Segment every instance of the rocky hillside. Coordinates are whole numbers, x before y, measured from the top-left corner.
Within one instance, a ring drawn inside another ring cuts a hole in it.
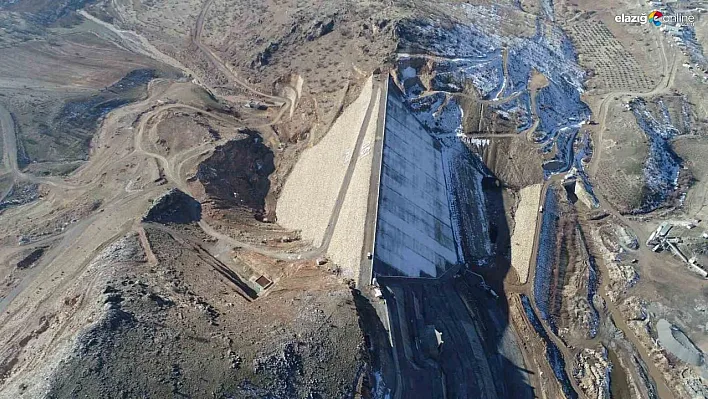
[[[100,290],[100,295],[92,300],[101,310],[97,320],[79,335],[69,358],[53,377],[48,397],[232,397],[247,398],[344,397],[350,394],[363,366],[361,347],[363,341],[350,291],[333,276],[310,265],[286,265],[294,273],[288,281],[272,289],[269,295],[250,303],[235,291],[231,282],[214,269],[213,260],[191,247],[187,239],[154,227],[146,227],[146,233],[157,263],[136,255],[143,252],[136,235],[124,240],[119,255],[101,267],[117,269]],[[318,281],[317,288],[313,288],[312,281]]]

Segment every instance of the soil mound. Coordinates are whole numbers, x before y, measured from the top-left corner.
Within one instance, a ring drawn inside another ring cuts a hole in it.
[[[201,204],[193,198],[178,189],[172,189],[167,192],[155,200],[152,207],[142,219],[146,222],[155,222],[165,224],[175,223],[184,224],[199,221],[201,218]]]
[[[271,186],[269,176],[275,171],[274,154],[263,142],[257,132],[251,131],[244,131],[245,137],[240,139],[230,141],[223,145],[216,148],[212,155],[199,166],[196,177],[201,183],[210,202],[215,209],[241,209],[254,214],[256,218],[260,220],[264,217],[267,196]]]

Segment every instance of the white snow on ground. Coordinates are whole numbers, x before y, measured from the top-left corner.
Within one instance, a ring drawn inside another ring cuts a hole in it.
[[[425,126],[434,132],[447,132],[462,133],[461,121],[463,117],[462,109],[455,100],[444,93],[434,93],[436,94],[410,99],[410,105],[419,121]]]
[[[505,86],[505,82],[503,70],[503,65],[501,51],[498,50],[490,54],[490,59],[487,61],[467,64],[461,63],[456,67],[463,71],[464,75],[470,78],[484,99],[498,98],[500,94]]]
[[[469,136],[460,135],[461,140],[467,144],[481,148],[486,147],[490,145],[490,139],[485,139],[473,138],[467,137]]]
[[[375,380],[375,386],[376,388],[374,392],[372,392],[372,397],[375,399],[390,399],[391,397],[390,389],[386,387],[383,378],[382,374],[379,370],[373,373]]]
[[[486,59],[488,54],[502,47],[502,39],[498,36],[481,31],[479,26],[456,24],[444,27],[431,19],[429,20],[417,20],[400,27],[399,36],[403,41],[401,47],[423,50],[429,54],[451,59],[455,61],[465,59],[469,60],[476,59]]]
[[[541,184],[536,184],[524,188],[520,190],[520,201],[514,217],[515,226],[511,239],[511,263],[515,270],[519,278],[520,284],[524,284],[528,281],[529,268],[535,236],[537,214],[539,207],[541,188]]]
[[[649,153],[644,166],[644,175],[647,192],[640,208],[641,211],[651,211],[662,205],[678,187],[678,181],[681,165],[681,159],[676,155],[671,146],[671,139],[680,132],[673,124],[665,104],[661,100],[655,101],[659,111],[651,112],[645,100],[637,98],[630,102],[630,107],[635,116],[637,123],[646,135],[649,142]]]
[[[365,84],[357,100],[345,109],[322,140],[316,146],[305,150],[285,183],[277,205],[278,223],[283,227],[301,231],[302,239],[310,241],[317,247],[321,244],[351,157],[362,124],[371,98],[372,88],[372,77]]]
[[[408,52],[399,57],[399,76],[404,93],[403,107],[408,108],[413,117],[391,114],[404,112],[390,111],[387,120],[387,136],[390,119],[416,119],[439,139],[434,145],[435,149],[422,156],[418,154],[418,148],[425,139],[412,143],[402,133],[405,129],[394,129],[401,143],[394,144],[397,151],[413,154],[404,157],[410,164],[391,156],[392,170],[404,172],[382,176],[382,185],[386,177],[403,186],[391,191],[399,197],[390,199],[393,205],[381,204],[403,215],[442,214],[442,204],[448,205],[454,238],[462,248],[461,261],[483,264],[492,253],[481,181],[486,173],[477,164],[480,160],[471,155],[460,139],[451,136],[462,131],[463,114],[455,96],[465,84],[472,83],[484,99],[496,99],[517,96],[512,101],[491,105],[492,109],[511,120],[517,115],[517,130],[525,130],[531,126],[531,101],[528,84],[534,70],[544,74],[550,84],[538,92],[537,111],[538,116],[537,145],[548,152],[555,146],[562,150],[562,156],[549,166],[559,165],[553,173],[565,172],[573,163],[572,139],[576,137],[577,125],[589,117],[589,109],[581,100],[585,74],[577,64],[577,57],[566,35],[559,29],[554,29],[538,21],[535,36],[503,37],[487,25],[471,24],[442,25],[437,21],[430,19],[413,21],[400,27],[401,48]],[[438,256],[447,248],[423,245],[415,234],[426,231],[425,216],[411,218],[411,226],[400,227],[395,243],[408,242],[407,247],[421,248],[386,263],[395,268],[405,267],[407,276],[418,272],[433,275],[433,263],[443,261],[448,255]],[[419,187],[408,182],[409,176],[426,180],[437,168],[436,162],[429,163],[430,153],[435,157],[441,155],[447,184],[441,184],[450,194],[448,201],[436,200],[438,183],[434,178]],[[428,62],[434,62],[432,69],[433,79],[426,93],[420,85],[420,79],[412,75],[411,60],[417,54],[427,54]],[[485,13],[490,18],[497,16],[498,10],[494,6],[480,8],[461,6],[459,11],[474,14]],[[392,226],[384,219],[379,225],[377,239]],[[504,75],[502,46],[506,46],[508,76]],[[421,203],[410,207],[411,197],[417,193],[422,196]],[[485,146],[487,142],[480,140],[465,143],[472,146]],[[404,122],[400,124],[411,130],[418,123]],[[437,271],[442,270],[439,262],[435,267]],[[437,236],[435,243],[442,244]]]
[[[417,76],[417,71],[412,67],[409,66],[404,69],[403,70],[401,75],[403,79],[407,79],[414,78]]]
[[[489,222],[487,216],[486,201],[482,186],[482,181],[485,175],[482,169],[481,160],[468,149],[459,138],[455,137],[441,138],[443,161],[447,184],[448,196],[450,202],[452,226],[456,239],[461,262],[484,265],[488,257],[492,255],[492,247],[489,234]]]
[[[527,92],[529,80],[533,69],[543,73],[549,81],[549,86],[539,91],[539,104],[546,105],[539,109],[540,124],[539,130],[545,133],[547,148],[551,147],[558,130],[569,125],[569,121],[581,121],[589,118],[589,110],[580,97],[583,91],[584,72],[577,63],[576,56],[568,38],[561,30],[551,29],[542,24],[537,28],[541,30],[534,37],[514,37],[500,38],[489,26],[459,25],[444,28],[432,20],[421,20],[407,26],[401,32],[404,47],[419,48],[442,58],[435,61],[434,69],[435,75],[431,82],[433,91],[457,92],[468,82],[472,83],[483,99],[498,99],[521,93],[517,99],[492,107],[501,115],[507,118],[515,114],[520,117],[518,130],[526,130],[530,125],[530,98]],[[411,105],[423,123],[437,132],[446,132],[453,123],[447,120],[454,119],[456,104],[441,101],[442,93],[430,98],[418,97],[419,91],[410,90],[411,84],[407,84],[406,94]],[[491,16],[497,15],[495,7],[476,7],[462,6],[461,11],[485,12]],[[508,80],[504,77],[501,46],[504,41],[508,47]],[[402,80],[416,79],[406,67]],[[406,64],[412,56],[399,59]],[[429,108],[433,112],[424,112]]]
[[[548,85],[537,92],[536,111],[539,119],[533,140],[546,154],[556,147],[560,154],[551,162],[544,164],[547,176],[567,172],[573,161],[573,140],[577,135],[577,125],[589,119],[590,111],[581,99],[585,74],[577,63],[577,56],[567,35],[561,30],[538,21],[535,36],[502,37],[489,25],[469,24],[456,24],[446,27],[433,19],[416,21],[401,28],[400,35],[403,48],[415,48],[418,52],[432,54],[434,61],[430,91],[425,93],[420,90],[418,77],[412,76],[402,78],[408,103],[418,119],[435,133],[448,134],[459,130],[462,119],[459,105],[451,99],[460,88],[472,84],[483,99],[500,102],[488,108],[504,119],[516,122],[518,132],[532,127],[531,100],[528,84],[534,70],[542,73],[548,80]],[[495,7],[472,7],[462,5],[460,11],[475,15],[484,13],[488,19],[498,14],[499,9]],[[508,75],[504,73],[502,44],[506,47]],[[590,192],[591,187],[581,169],[579,175]],[[403,57],[398,68],[403,68],[411,62]],[[499,101],[514,96],[510,101]]]
[[[381,100],[380,91],[375,100],[371,118],[364,137],[361,149],[343,205],[328,249],[329,257],[340,267],[342,278],[356,278],[359,274],[367,210],[370,178],[372,167],[373,147],[376,134],[379,104]]]

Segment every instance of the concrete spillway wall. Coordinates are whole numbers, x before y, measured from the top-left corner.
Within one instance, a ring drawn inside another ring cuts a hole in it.
[[[440,142],[412,115],[405,105],[402,94],[395,84],[390,83],[387,99],[378,205],[373,264],[374,276],[438,277],[459,262],[453,232]]]
[[[665,319],[660,319],[656,326],[660,344],[682,361],[689,364],[698,366],[704,363],[703,355],[700,351],[681,330],[675,327]]]
[[[554,187],[550,186],[547,191],[545,200],[539,239],[534,284],[534,298],[539,311],[540,318],[548,323],[553,333],[557,332],[555,324],[551,315],[551,284],[553,280],[553,266],[557,259],[559,250],[556,246],[557,233],[558,201],[558,195]]]

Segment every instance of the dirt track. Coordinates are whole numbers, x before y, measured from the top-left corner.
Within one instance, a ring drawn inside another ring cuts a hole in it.
[[[217,231],[204,220],[200,221],[200,225],[205,232],[218,240],[224,241],[234,247],[245,249],[280,260],[294,260],[313,259],[326,253],[332,238],[351,179],[359,157],[353,156],[349,160],[344,178],[338,192],[336,202],[329,219],[322,243],[318,248],[299,253],[282,252],[235,239]],[[150,122],[159,113],[176,108],[189,108],[179,104],[169,104],[157,108],[142,116],[136,130],[134,146],[136,153],[156,159],[162,166],[168,181],[174,184],[184,192],[189,192],[186,179],[187,177],[182,174],[182,165],[191,159],[215,147],[219,142],[209,144],[172,155],[168,157],[145,150],[143,144],[145,137],[145,130],[149,128]],[[370,123],[375,103],[374,98],[379,94],[378,81],[374,79],[374,87],[371,98],[369,99],[364,120],[359,130],[353,154],[360,154],[364,136]]]
[[[164,91],[156,90],[144,101],[119,109],[108,115],[97,141],[98,145],[92,158],[72,177],[78,184],[67,184],[44,178],[37,178],[20,171],[15,156],[4,156],[6,167],[13,172],[16,179],[23,179],[48,185],[50,191],[47,200],[23,208],[21,213],[12,208],[2,215],[9,223],[2,233],[12,236],[18,235],[35,220],[40,221],[52,218],[51,214],[57,210],[62,214],[68,210],[54,207],[55,201],[76,201],[87,195],[105,195],[101,208],[88,217],[69,226],[60,233],[42,237],[43,242],[52,242],[51,250],[3,298],[1,304],[3,329],[10,338],[3,348],[15,351],[17,342],[32,334],[37,319],[53,313],[56,305],[75,282],[85,274],[88,266],[97,254],[113,242],[135,228],[134,224],[146,210],[150,199],[168,188],[157,184],[126,191],[124,162],[134,163],[133,180],[149,181],[147,164],[154,158],[158,159],[170,184],[185,188],[186,178],[182,173],[182,165],[219,143],[193,148],[167,157],[144,150],[144,135],[152,116],[171,109],[188,108],[177,104],[169,104],[149,110]],[[80,321],[71,319],[75,313],[70,313],[55,321],[57,328],[52,335],[44,334],[36,338],[23,354],[28,360],[19,364],[13,371],[13,375],[21,370],[29,370],[39,365],[34,361],[50,351],[56,341],[63,340],[75,333],[69,326]],[[14,131],[10,114],[2,111],[2,131],[5,151],[16,155]],[[123,129],[116,121],[126,117],[140,118],[129,141],[112,129]],[[298,256],[281,254],[280,258],[292,260]],[[234,244],[247,245],[234,240]],[[264,250],[269,255],[279,255]],[[212,232],[205,223],[205,230]]]
[[[97,176],[110,170],[120,160],[109,157],[94,157],[93,161],[78,170],[75,175],[92,182],[77,185],[64,183],[54,178],[39,178],[25,174],[19,168],[17,164],[16,138],[14,132],[14,124],[11,116],[4,108],[0,108],[0,119],[3,133],[4,165],[16,178],[49,185],[59,190],[64,189],[76,190],[70,197],[75,197],[96,187],[98,183],[89,176]],[[146,131],[152,119],[161,113],[171,109],[198,109],[182,104],[166,104],[152,109],[141,115],[135,130],[133,150],[128,156],[138,155],[156,159],[164,170],[167,180],[184,191],[189,192],[183,172],[183,166],[221,143],[219,142],[206,144],[168,157],[146,150],[143,145]],[[225,242],[232,246],[245,249],[277,259],[290,261],[315,258],[325,254],[335,228],[345,194],[358,157],[352,157],[347,169],[346,176],[338,195],[337,203],[328,223],[324,245],[308,251],[297,253],[279,251],[237,240],[217,231],[205,221],[200,222],[203,230],[214,238]],[[253,88],[238,78],[212,51],[202,44],[200,39],[205,16],[212,2],[208,0],[204,5],[196,24],[193,41],[216,66],[229,77],[231,81],[256,95],[283,103],[281,109],[269,125],[276,124],[290,107],[290,99],[265,94]],[[193,76],[193,72],[174,59],[161,53],[145,39],[134,32],[124,31],[98,19],[82,10],[79,13],[115,33],[134,50],[166,62]],[[125,197],[143,201],[153,195],[159,189],[141,190],[134,190],[127,186],[120,190],[126,192]],[[356,149],[360,151],[362,139],[372,113],[373,102],[369,102],[365,122],[361,127]],[[133,112],[153,101],[149,98],[143,102],[116,112],[121,115]],[[104,134],[98,140],[108,147]],[[107,125],[111,124],[110,119],[118,117],[108,115]],[[114,198],[120,202],[122,194]],[[100,168],[91,167],[92,163]]]
[[[600,120],[595,141],[595,152],[588,168],[590,176],[595,177],[597,174],[597,170],[602,153],[603,143],[603,133],[607,127],[607,115],[608,109],[615,97],[630,96],[648,97],[668,92],[672,85],[676,73],[676,69],[679,62],[677,57],[670,59],[667,54],[663,38],[659,36],[658,41],[662,55],[662,68],[664,76],[653,90],[646,92],[615,91],[605,94],[605,98],[600,103],[597,118]]]
[[[289,98],[270,95],[259,91],[251,86],[246,82],[239,78],[235,72],[215,54],[211,49],[204,45],[201,39],[203,30],[204,21],[205,17],[213,3],[213,0],[207,0],[202,8],[197,20],[192,38],[192,42],[200,49],[213,65],[219,69],[230,81],[252,93],[258,96],[273,100],[280,105],[280,110],[270,124],[275,124],[279,122],[284,114],[294,106],[293,102]]]
[[[3,148],[3,164],[6,170],[16,176],[21,176],[22,174],[18,167],[17,158],[17,142],[14,124],[14,122],[11,115],[4,107],[0,106],[0,130],[2,130]]]
[[[22,172],[18,164],[17,156],[18,152],[17,147],[17,138],[15,124],[11,114],[0,104],[0,131],[2,132],[3,150],[3,165],[6,171],[12,175],[13,183],[19,181],[28,181],[34,183],[39,183],[66,189],[75,189],[75,186],[63,182],[58,179],[36,177]],[[0,193],[0,201],[2,201],[10,190]]]
[[[186,178],[182,173],[184,164],[215,147],[218,143],[203,145],[182,153],[174,154],[168,157],[145,150],[143,146],[145,130],[155,116],[167,110],[180,108],[195,109],[182,104],[167,104],[156,108],[141,116],[135,133],[134,146],[134,153],[156,159],[164,169],[167,180],[187,193]],[[346,176],[339,193],[335,208],[330,218],[325,236],[325,243],[318,248],[296,254],[272,250],[234,239],[216,231],[206,221],[201,221],[202,228],[216,239],[226,241],[232,246],[247,249],[276,259],[287,260],[310,259],[320,256],[325,253],[334,230],[346,191],[358,157],[353,157],[348,166]],[[268,124],[277,124],[291,105],[290,99],[266,94],[255,89],[243,81],[208,48],[201,41],[204,19],[213,1],[209,0],[205,3],[197,20],[192,40],[214,65],[220,69],[231,81],[256,95],[282,103],[278,114]],[[95,183],[75,186],[51,179],[39,178],[24,174],[17,165],[16,150],[16,139],[11,115],[0,107],[0,120],[3,124],[4,162],[7,169],[12,171],[16,177],[54,186],[58,188],[75,189],[81,192],[93,187]],[[80,14],[112,31],[128,43],[132,49],[166,62],[193,76],[193,72],[174,59],[161,53],[145,39],[134,32],[124,31],[97,19],[81,9]],[[371,116],[373,103],[369,103],[364,123],[361,127],[356,149],[360,150],[362,139]],[[78,171],[81,176],[99,174],[87,166]],[[110,162],[101,166],[102,171],[111,166]]]
[[[320,246],[288,249],[222,229],[211,219],[202,220],[186,232],[175,226],[143,227],[139,220],[154,198],[170,188],[177,188],[188,193],[195,185],[188,178],[198,164],[216,147],[234,138],[238,127],[280,127],[303,109],[295,109],[298,96],[263,92],[245,80],[213,50],[202,42],[204,24],[215,1],[207,0],[201,6],[190,36],[184,39],[198,49],[196,58],[207,62],[227,78],[230,87],[213,88],[203,83],[194,72],[175,59],[161,52],[142,36],[134,32],[121,30],[82,11],[82,15],[117,35],[121,47],[160,60],[194,77],[193,82],[225,103],[238,104],[249,98],[245,95],[217,95],[219,89],[235,90],[267,101],[271,109],[252,119],[256,124],[209,111],[206,118],[219,119],[228,127],[220,139],[196,144],[190,148],[166,151],[156,144],[158,125],[173,112],[206,112],[204,107],[178,103],[165,103],[177,97],[172,91],[177,84],[154,81],[145,100],[117,109],[107,115],[95,140],[90,160],[67,178],[33,176],[22,171],[17,164],[17,143],[12,116],[0,106],[0,127],[3,137],[3,163],[7,173],[15,180],[42,184],[42,201],[5,211],[0,232],[13,251],[0,249],[0,259],[14,260],[21,251],[47,245],[48,251],[30,272],[14,275],[0,302],[0,333],[6,336],[7,345],[0,348],[2,359],[14,359],[8,374],[8,386],[14,383],[15,376],[51,363],[45,356],[68,341],[89,319],[81,310],[90,308],[97,296],[94,292],[103,282],[91,271],[92,260],[110,245],[128,234],[135,234],[145,253],[145,266],[162,275],[165,257],[194,250],[198,262],[211,266],[225,275],[239,273],[229,269],[236,264],[231,248],[255,258],[254,264],[272,262],[290,276],[312,265],[312,260],[326,254],[346,212],[342,210],[350,190],[358,189],[352,178],[358,166],[365,134],[370,124],[380,84],[376,80],[350,157],[346,160],[342,181],[333,192],[334,205],[324,213],[327,220]],[[661,94],[672,86],[678,61],[670,65],[662,42],[663,69],[670,72],[658,87],[647,93],[618,92],[608,94],[600,103],[598,117],[601,122],[596,137],[596,152],[590,168],[592,176],[596,175],[608,110],[615,96]],[[433,304],[429,322],[437,317],[450,337],[450,342],[470,340],[458,318],[447,320],[448,302],[440,297]],[[311,292],[307,282],[297,281],[289,286],[284,277],[256,299],[252,309],[264,310],[269,295],[284,295],[289,304],[302,299],[288,296],[291,292]],[[415,295],[409,294],[393,324],[410,324],[417,313]],[[567,375],[572,376],[574,350],[549,330],[548,334],[564,355]],[[528,138],[540,122],[533,105],[533,125],[525,134],[475,135],[474,138]],[[506,294],[524,293],[532,297],[532,284],[508,285]],[[165,240],[153,250],[150,233],[167,233],[174,241]],[[502,99],[480,101],[485,104],[500,104],[517,98],[518,92]],[[280,142],[276,129],[262,129],[274,139],[269,144]],[[361,269],[360,285],[368,284],[371,276]],[[541,202],[548,187],[559,179],[553,178],[542,186]],[[631,339],[633,334],[620,319],[618,326]],[[535,265],[538,248],[534,239],[531,265]],[[257,327],[247,339],[262,336],[261,325]],[[153,170],[158,170],[164,178],[158,183],[153,180]],[[452,380],[470,372],[472,366],[466,365],[462,374],[448,377]],[[49,320],[49,333],[39,332],[45,320]],[[623,316],[611,305],[608,309],[614,318]],[[18,238],[32,240],[26,246],[16,245]],[[327,317],[321,327],[334,332]],[[425,385],[426,375],[411,383]],[[367,234],[373,234],[370,217],[367,221]],[[535,237],[539,238],[541,225],[537,219]],[[393,334],[405,334],[405,327],[399,326]],[[530,268],[530,278],[533,283],[535,266]],[[216,291],[224,287],[214,285],[206,288]],[[647,354],[641,352],[648,365],[652,363]],[[95,198],[101,199],[95,207],[89,206]],[[241,295],[249,302],[256,296]],[[504,51],[504,75],[508,75]],[[473,373],[468,379],[472,380],[482,374]],[[216,333],[226,325],[207,331]],[[246,280],[242,274],[233,280]],[[467,355],[460,364],[471,361]],[[425,295],[433,297],[439,293],[430,292]],[[277,327],[264,326],[266,332]],[[180,269],[188,274],[195,269]],[[572,377],[575,390],[580,390]],[[346,92],[340,98],[345,103]],[[411,350],[398,346],[397,350]]]

